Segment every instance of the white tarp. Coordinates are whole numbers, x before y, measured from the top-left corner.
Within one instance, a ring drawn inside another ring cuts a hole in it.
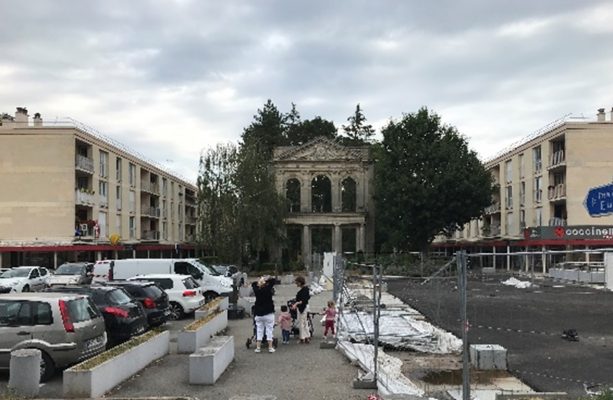
[[[404,394],[416,396],[423,396],[424,392],[406,377],[401,373],[402,361],[385,353],[382,349],[379,349],[377,362],[378,368],[377,374],[378,392],[383,396],[395,394]],[[336,347],[340,350],[353,362],[359,363],[360,367],[367,372],[373,373],[374,369],[374,346],[365,344],[353,343],[346,341],[339,341]]]
[[[513,286],[520,289],[528,288],[533,286],[531,282],[525,281],[521,281],[513,277],[511,277],[501,283],[504,285],[511,286]]]

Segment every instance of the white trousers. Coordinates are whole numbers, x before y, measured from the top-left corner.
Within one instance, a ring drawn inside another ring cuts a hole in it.
[[[308,309],[308,305],[302,313],[298,310],[297,316],[299,331],[299,338],[302,340],[311,338],[310,337],[310,333],[308,323],[307,315]]]
[[[256,340],[261,341],[265,330],[267,340],[272,342],[273,338],[273,331],[275,319],[274,313],[272,313],[262,316],[255,316],[256,330]]]

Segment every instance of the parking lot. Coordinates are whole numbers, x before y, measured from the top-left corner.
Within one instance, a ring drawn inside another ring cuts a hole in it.
[[[508,349],[508,366],[515,376],[539,391],[563,391],[575,396],[586,395],[584,386],[600,383],[613,387],[613,293],[586,287],[556,283],[549,279],[537,280],[538,287],[523,289],[501,285],[506,276],[491,276],[486,278],[477,277],[469,279],[467,296],[468,317],[470,325],[469,340],[470,344],[499,344]],[[421,312],[435,324],[460,336],[459,295],[454,277],[446,280],[435,280],[421,286],[421,280],[397,279],[388,281],[389,291]],[[576,329],[579,335],[579,342],[569,341],[561,337],[563,330]]]

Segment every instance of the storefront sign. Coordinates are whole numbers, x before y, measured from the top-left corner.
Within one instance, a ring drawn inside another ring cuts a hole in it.
[[[524,233],[525,239],[540,240],[542,239],[547,240],[592,239],[613,239],[613,226],[591,225],[580,225],[576,226],[545,226],[525,229]]]

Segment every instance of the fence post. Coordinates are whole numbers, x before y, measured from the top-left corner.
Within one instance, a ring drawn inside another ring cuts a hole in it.
[[[456,254],[458,281],[458,286],[460,294],[460,301],[461,327],[463,346],[462,354],[463,362],[463,371],[462,375],[463,379],[463,386],[462,388],[463,400],[470,400],[470,374],[468,358],[468,326],[467,315],[466,292],[466,251],[458,251]]]

